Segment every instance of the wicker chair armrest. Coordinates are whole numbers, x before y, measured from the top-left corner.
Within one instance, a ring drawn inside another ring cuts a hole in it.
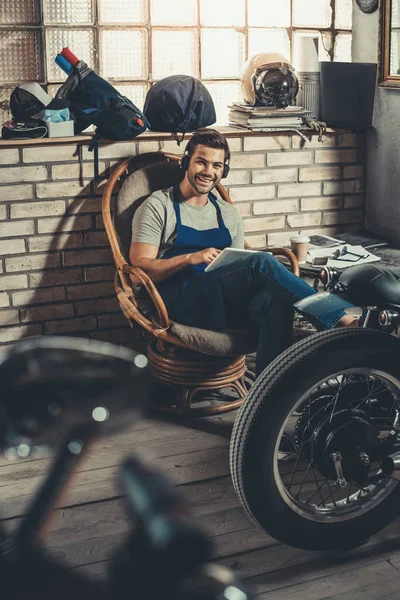
[[[131,275],[137,279],[147,292],[157,312],[159,320],[158,327],[165,329],[170,326],[170,321],[167,309],[163,300],[155,285],[146,273],[139,267],[129,265],[126,263],[121,267],[124,274]]]

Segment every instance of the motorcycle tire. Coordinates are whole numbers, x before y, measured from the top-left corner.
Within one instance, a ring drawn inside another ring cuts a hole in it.
[[[250,519],[258,526],[278,540],[293,546],[309,550],[324,550],[345,549],[357,546],[392,522],[400,513],[400,485],[390,477],[387,494],[380,495],[371,509],[334,522],[324,518],[314,519],[299,513],[287,502],[277,481],[279,440],[285,424],[299,401],[314,385],[335,373],[349,369],[373,369],[377,373],[387,374],[391,381],[398,381],[399,399],[400,404],[400,340],[385,333],[367,329],[339,328],[318,333],[295,344],[274,360],[263,372],[256,381],[236,418],[230,444],[230,464],[233,483],[237,494]]]

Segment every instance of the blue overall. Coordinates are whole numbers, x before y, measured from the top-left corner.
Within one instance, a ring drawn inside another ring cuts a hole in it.
[[[213,330],[236,328],[248,328],[258,341],[257,354],[257,373],[261,372],[267,365],[291,343],[293,316],[293,304],[317,292],[303,280],[297,277],[271,255],[265,252],[259,252],[247,257],[205,273],[206,263],[188,267],[156,285],[166,305],[171,318],[185,325]],[[163,255],[163,259],[196,252],[211,247],[221,249],[231,246],[232,240],[231,235],[223,220],[220,208],[215,197],[210,193],[208,197],[216,209],[218,223],[218,227],[203,231],[182,225],[180,212],[179,187],[173,189],[174,207],[177,224],[176,238],[173,246]],[[332,328],[345,313],[341,310],[336,310],[325,315],[321,315],[312,322],[319,329]]]

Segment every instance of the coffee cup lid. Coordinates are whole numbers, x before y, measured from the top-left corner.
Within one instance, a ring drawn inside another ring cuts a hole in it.
[[[308,236],[302,235],[297,235],[290,238],[290,241],[296,243],[306,243],[310,242],[310,238]]]

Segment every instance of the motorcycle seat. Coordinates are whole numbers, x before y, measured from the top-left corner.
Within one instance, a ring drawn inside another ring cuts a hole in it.
[[[354,303],[360,306],[371,305],[379,305],[386,303],[400,305],[400,268],[396,267],[390,267],[373,264],[367,264],[348,268],[340,275],[339,282],[343,287],[351,296]]]

